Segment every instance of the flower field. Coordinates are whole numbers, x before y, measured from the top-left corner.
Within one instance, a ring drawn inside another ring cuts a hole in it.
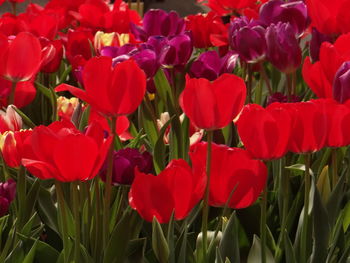
[[[249,263],[350,263],[350,96],[350,21],[348,0],[289,0],[198,0],[198,4],[205,6],[211,11],[182,17],[177,12],[152,9],[143,13],[141,2],[96,0],[51,0],[44,6],[21,0],[0,0],[0,4],[9,4],[13,11],[0,16],[0,263]],[[28,5],[25,12],[17,13],[18,3]]]

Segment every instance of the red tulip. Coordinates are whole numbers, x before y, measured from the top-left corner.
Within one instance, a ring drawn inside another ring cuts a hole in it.
[[[273,103],[265,109],[259,105],[255,104],[246,105],[243,109],[236,123],[239,135],[245,147],[250,154],[256,158],[265,160],[281,158],[287,151],[291,130],[291,118],[287,110],[283,108],[283,105],[279,103]]]
[[[79,57],[87,61],[88,60],[92,57],[91,43],[93,43],[94,36],[90,30],[85,30],[79,29],[79,30],[72,31],[74,30],[69,30],[67,34],[66,52],[66,56],[72,65],[73,63],[73,68],[75,68],[73,62]]]
[[[296,103],[284,104],[282,105],[290,112],[292,119],[292,129],[289,147],[289,150],[296,153],[304,153],[317,151],[321,149],[325,146],[327,135],[328,119],[326,113],[326,108],[323,100],[315,100],[313,101]]]
[[[189,15],[186,19],[186,26],[187,30],[191,31],[193,39],[193,43],[194,47],[199,48],[206,48],[214,46],[218,36],[223,36],[223,39],[227,38],[227,30],[226,26],[222,23],[221,17],[212,12],[205,14]],[[227,39],[226,42],[227,44]]]
[[[349,48],[350,44],[350,34],[340,36],[333,45],[328,42],[323,42],[321,46],[320,51],[319,61],[313,64],[311,62],[310,57],[306,57],[303,67],[302,71],[303,77],[305,81],[315,94],[320,98],[332,98],[332,87],[334,78],[337,71],[343,62],[350,60],[350,52]]]
[[[56,121],[47,127],[45,126],[39,126],[33,129],[32,135],[25,140],[25,151],[22,163],[31,174],[41,179],[55,179],[64,182],[89,180],[96,176],[105,159],[111,141],[111,137],[104,139],[104,133],[102,128],[96,122],[90,125],[84,134],[75,128],[71,122],[61,121]]]
[[[25,139],[31,135],[32,131],[30,130],[22,130],[20,131],[8,131],[1,135],[0,136],[0,147],[5,163],[9,166],[14,168],[20,166],[22,158],[24,157],[25,148],[24,143]]]
[[[39,41],[36,37],[31,34],[26,32],[22,32],[17,35],[14,39],[9,41],[4,35],[0,36],[0,76],[1,76],[14,82],[25,81],[31,79],[38,71],[40,67],[42,60],[42,53],[41,46]]]
[[[60,85],[55,89],[58,91],[68,90],[75,96],[87,102],[94,108],[101,113],[111,116],[126,115],[131,113],[137,109],[143,98],[146,90],[146,78],[145,74],[137,65],[133,60],[129,60],[119,63],[113,69],[112,64],[112,59],[108,57],[94,57],[88,61],[84,68],[82,77],[84,83],[85,91],[75,87],[65,84]]]
[[[186,86],[180,98],[180,104],[184,112],[198,128],[209,129],[219,129],[228,125],[236,117],[243,107],[246,95],[246,89],[244,80],[232,74],[224,74],[212,82],[206,79],[202,78],[197,79],[195,78],[186,77]]]
[[[61,40],[57,40],[49,41],[46,39],[40,39],[43,47],[44,48],[51,45],[54,50],[54,53],[51,59],[44,64],[44,62],[41,67],[41,71],[47,73],[52,73],[57,71],[58,70],[62,60],[63,56],[63,45]]]
[[[340,104],[333,100],[325,100],[324,103],[326,107],[326,113],[329,120],[326,145],[330,147],[341,147],[345,146],[350,145],[350,109],[348,105]]]
[[[263,162],[258,160],[253,160],[247,151],[237,148],[230,148],[224,145],[212,144],[211,171],[209,201],[209,205],[214,206],[225,206],[228,201],[228,207],[238,209],[247,207],[253,204],[257,199],[265,186],[267,178],[267,169]],[[206,163],[207,143],[202,142],[195,145],[190,148],[190,157],[192,162],[194,173],[204,170]]]
[[[157,176],[156,175],[140,173],[136,167],[136,175],[129,193],[129,203],[132,208],[137,210],[141,217],[150,223],[155,216],[160,223],[168,223],[173,212],[176,220],[180,220],[186,217],[193,208],[202,198],[204,193],[206,182],[206,177],[204,172],[194,173],[186,161],[180,159],[178,160],[172,160],[166,168]]]
[[[346,33],[350,32],[350,18],[348,14],[349,0],[337,0],[333,1],[325,0],[306,0],[309,15],[311,19],[313,26],[322,33],[332,35],[330,34],[335,34]]]

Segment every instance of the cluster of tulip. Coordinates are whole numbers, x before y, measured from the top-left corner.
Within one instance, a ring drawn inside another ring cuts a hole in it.
[[[0,122],[0,262],[46,262],[49,256],[53,262],[170,262],[249,262],[348,262],[350,254],[349,154],[346,147],[350,145],[350,20],[346,12],[348,0],[321,1],[243,0],[197,0],[211,9],[209,13],[180,17],[175,11],[151,10],[145,13],[143,18],[125,2],[101,0],[50,0],[45,7],[30,2],[25,12],[17,15],[16,8],[24,0],[8,0],[14,11],[0,17]]]

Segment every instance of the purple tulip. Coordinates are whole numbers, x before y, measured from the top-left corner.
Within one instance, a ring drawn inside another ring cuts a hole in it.
[[[160,62],[162,65],[183,66],[186,64],[191,56],[193,49],[193,45],[192,40],[190,36],[186,34],[180,34],[182,35],[177,35],[169,39],[168,43],[165,47],[161,52],[160,57]]]
[[[267,2],[261,6],[259,14],[259,18],[267,27],[271,24],[276,24],[279,22],[286,23],[290,23],[294,30],[295,34],[300,35],[304,32],[308,25],[309,21],[308,22],[307,9],[306,4],[302,1],[291,1],[287,2],[280,0],[273,0]]]
[[[134,25],[136,24],[131,24],[131,31],[137,39],[143,41],[143,42],[147,41],[148,37],[153,36],[167,36],[165,37],[173,36],[184,33],[185,29],[185,22],[183,18],[179,17],[179,15],[174,11],[167,13],[166,11],[158,9],[151,9],[145,13],[143,20],[143,26],[141,27]]]
[[[298,42],[295,36],[294,31],[292,27],[289,23],[280,23],[280,21],[277,25],[271,24],[266,30],[267,55],[267,59],[279,70],[285,73],[289,73],[293,72],[300,66],[301,62],[302,55],[300,47]]]
[[[14,199],[16,194],[16,182],[12,179],[10,179],[4,183],[0,183],[0,217],[4,216],[8,211],[9,206]]]
[[[343,103],[349,99],[350,99],[350,61],[346,62],[344,62],[340,67],[335,75],[333,83],[333,95],[334,99],[341,103]]]
[[[310,43],[309,48],[310,55],[313,62],[315,62],[319,60],[320,46],[321,48],[322,43],[327,41],[328,42],[333,43],[333,41],[332,37],[321,33],[316,29],[314,28],[312,28],[312,34]]]
[[[116,185],[117,184],[127,185],[131,185],[134,179],[135,175],[135,170],[136,166],[140,172],[146,173],[150,173],[153,169],[153,165],[152,156],[147,152],[140,153],[137,149],[130,148],[126,148],[118,151],[114,151],[113,158],[112,184]],[[106,179],[107,169],[107,159],[100,170],[100,175],[103,181],[107,180]]]
[[[231,24],[229,30],[229,41],[232,49],[238,53],[241,59],[249,63],[254,63],[264,59],[266,50],[265,29],[260,25],[258,21],[250,21],[245,17],[234,19],[234,21]]]
[[[193,62],[191,66],[190,73],[191,77],[201,78],[205,78],[212,81],[219,77],[222,73],[231,73],[236,65],[238,55],[233,52],[228,52],[225,56],[221,58],[216,51],[208,51],[201,54],[196,61]]]

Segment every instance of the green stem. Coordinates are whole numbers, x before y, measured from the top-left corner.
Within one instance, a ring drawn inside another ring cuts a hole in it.
[[[338,179],[337,170],[338,170],[337,165],[337,149],[335,148],[333,149],[332,150],[332,185],[333,189],[334,189],[337,183]]]
[[[210,179],[211,161],[211,151],[213,135],[213,131],[209,130],[211,131],[207,131],[207,154],[206,165],[207,181],[205,191],[203,208],[202,223],[202,232],[203,240],[202,238],[203,244],[203,256],[204,262],[207,262],[207,238],[208,222],[209,206],[208,202],[209,202]]]
[[[246,103],[251,103],[252,86],[252,69],[250,64],[247,64],[247,92]]]
[[[304,198],[304,209],[303,222],[303,226],[301,240],[301,263],[306,263],[307,261],[307,249],[308,229],[308,218],[309,202],[310,182],[310,163],[311,155],[312,154],[308,153],[305,156],[305,182],[304,189],[305,187]]]
[[[15,92],[17,83],[16,81],[12,81],[11,89],[8,99],[8,105],[14,104],[15,96]]]
[[[288,102],[291,102],[292,90],[292,76],[290,74],[286,74],[287,86],[287,96]]]
[[[20,167],[17,174],[17,193],[19,204],[19,214],[17,224],[19,232],[20,231],[24,225],[26,220],[24,217],[25,204],[26,194],[26,187],[25,168],[22,166],[20,166]]]
[[[112,117],[111,122],[111,129],[112,141],[107,157],[107,163],[108,163],[106,179],[105,188],[105,192],[103,222],[103,242],[104,248],[106,248],[109,236],[110,214],[111,193],[112,187],[112,180],[113,164],[113,160],[114,144],[116,133],[116,117]]]
[[[263,65],[263,64],[262,62],[260,66],[261,70],[260,71],[261,75],[265,82],[270,96],[271,95],[273,94],[273,93],[270,82],[269,78],[267,76],[265,69]]]
[[[17,8],[17,3],[15,2],[11,2],[12,12],[15,17],[17,14],[17,9],[16,6]]]
[[[97,259],[100,260],[100,249],[101,225],[101,216],[100,211],[101,213],[100,200],[100,193],[99,178],[95,178],[94,184],[95,192],[95,197],[96,199],[94,203],[95,205],[95,222],[96,226],[95,227],[95,236],[94,259],[97,260]]]
[[[261,261],[262,263],[266,263],[266,225],[267,201],[267,184],[264,188],[262,196],[261,205],[261,220],[260,224],[261,238]]]
[[[74,257],[75,263],[79,263],[80,261],[80,238],[81,234],[80,223],[79,200],[79,195],[78,184],[77,182],[73,182],[72,184],[73,190],[73,207],[74,211],[75,227],[75,244]]]
[[[277,247],[275,254],[275,256],[276,262],[280,262],[281,257],[282,255],[282,251],[281,247],[283,243],[283,238],[284,232],[287,228],[287,218],[289,206],[289,177],[287,172],[284,172],[285,161],[285,157],[284,157],[279,160],[280,165],[279,170],[281,183],[282,191],[282,196],[283,200],[282,207],[282,215],[281,228],[278,240]]]
[[[68,241],[69,243],[68,236],[68,232],[67,217],[65,203],[61,182],[60,182],[56,180],[55,183],[56,192],[57,196],[58,204],[60,212],[59,211],[59,216],[61,220],[62,226],[61,233],[63,241],[63,249],[64,263],[68,263],[69,252],[68,249],[69,248]]]

